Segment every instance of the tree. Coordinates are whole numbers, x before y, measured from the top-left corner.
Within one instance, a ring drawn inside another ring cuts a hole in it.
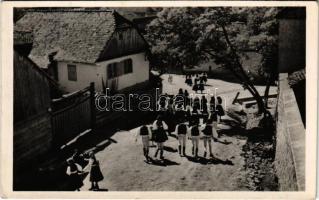
[[[233,8],[167,8],[158,14],[158,18],[151,23],[148,27],[148,32],[147,37],[152,47],[151,51],[161,59],[168,60],[175,60],[186,66],[190,66],[198,64],[202,60],[208,60],[210,59],[228,69],[234,74],[236,78],[240,80],[244,88],[248,90],[256,100],[260,114],[266,111],[264,103],[262,98],[256,89],[243,67],[241,61],[241,57],[245,52],[243,51],[249,43],[248,37],[241,37],[245,34],[248,35],[245,20],[245,14],[241,9]]]
[[[259,18],[257,25],[258,30],[254,32],[250,32],[250,45],[254,46],[254,47],[262,56],[262,61],[259,70],[259,74],[265,78],[266,84],[266,88],[264,94],[265,107],[267,107],[268,103],[269,90],[271,85],[278,77],[278,62],[277,64],[278,58],[278,23],[277,16],[280,9],[278,8],[262,8],[262,12],[259,11],[258,19]],[[254,16],[256,14],[256,10],[254,10],[253,13],[250,13],[250,16]],[[253,24],[251,22],[247,24]]]

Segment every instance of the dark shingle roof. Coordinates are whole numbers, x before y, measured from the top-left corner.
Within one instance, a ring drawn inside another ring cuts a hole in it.
[[[55,59],[59,61],[70,61],[86,63],[95,63],[103,49],[112,35],[115,29],[116,23],[114,12],[110,11],[95,12],[83,11],[72,11],[64,12],[60,11],[50,12],[29,12],[15,24],[15,31],[32,31],[34,36],[33,47],[29,56],[39,67],[46,68],[49,63],[48,55],[54,52],[57,52]]]

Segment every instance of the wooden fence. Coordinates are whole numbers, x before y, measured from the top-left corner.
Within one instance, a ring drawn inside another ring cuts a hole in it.
[[[53,142],[56,147],[62,146],[75,137],[86,130],[94,128],[95,122],[94,90],[94,82],[88,87],[82,90],[52,102],[53,111],[51,113],[52,132],[53,136]]]

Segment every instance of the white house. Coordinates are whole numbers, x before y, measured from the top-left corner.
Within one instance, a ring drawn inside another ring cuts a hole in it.
[[[148,45],[143,37],[131,22],[114,11],[106,10],[96,10],[92,11],[84,10],[58,10],[41,12],[35,11],[29,12],[15,23],[15,31],[32,31],[34,40],[32,49],[29,55],[30,59],[42,68],[46,68],[50,74],[57,80],[62,88],[67,92],[71,92],[82,89],[88,86],[91,82],[95,82],[96,89],[102,91],[103,85],[114,90],[121,90],[149,80],[149,63],[146,56]]]

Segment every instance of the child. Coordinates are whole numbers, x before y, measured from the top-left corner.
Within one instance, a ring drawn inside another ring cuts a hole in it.
[[[69,175],[70,180],[72,187],[72,189],[74,189],[78,191],[80,191],[80,189],[83,185],[82,179],[81,176],[82,172],[82,168],[79,164],[75,163],[73,159],[71,158],[67,160],[68,165],[67,169],[66,174]]]
[[[204,89],[204,83],[203,79],[200,79],[200,82],[198,86],[198,90],[202,91],[201,92],[201,95],[203,93]]]
[[[137,136],[140,135],[142,139],[143,149],[143,154],[146,159],[147,163],[148,162],[150,161],[149,152],[149,142],[151,133],[148,127],[144,125],[140,128],[139,133],[138,135],[137,133]],[[137,142],[137,137],[136,140]]]
[[[206,157],[207,153],[207,143],[209,148],[210,157],[213,157],[212,150],[212,146],[211,144],[213,136],[213,128],[212,121],[213,123],[212,119],[209,119],[206,124],[204,130],[202,131],[204,135],[203,139],[205,151],[204,153],[204,157]]]
[[[168,81],[171,85],[173,81],[173,76],[170,74],[168,78]]]
[[[191,108],[188,104],[186,107],[185,118],[186,116],[186,121],[188,121],[188,124],[191,125],[192,123],[192,113]]]
[[[90,179],[89,179],[91,183],[91,187],[90,190],[99,190],[98,182],[103,180],[104,178],[102,173],[100,169],[100,164],[99,162],[96,158],[93,152],[90,152],[89,164],[88,164],[86,168],[89,168]]]
[[[200,136],[199,128],[198,124],[195,124],[195,125],[191,127],[190,133],[192,142],[192,154],[194,157],[194,154],[196,159],[198,156],[198,147]]]
[[[191,104],[191,99],[190,99],[188,91],[185,89],[184,94],[184,99],[185,97],[184,101],[185,99],[185,104],[186,106]]]
[[[210,110],[211,112],[215,112],[215,105],[216,107],[215,102],[215,98],[213,95],[210,100]]]
[[[160,152],[160,159],[164,159],[163,155],[164,151],[163,146],[164,148],[164,142],[168,140],[168,138],[166,132],[168,128],[167,124],[163,121],[161,116],[158,116],[157,120],[155,120],[152,127],[153,127],[154,135],[154,140],[157,144],[158,149],[157,150],[154,156],[155,157],[157,157],[158,152]]]
[[[217,112],[211,112],[211,113],[209,118],[212,123],[213,129],[213,136],[217,138],[219,138],[219,135],[217,131],[218,121],[218,117]]]
[[[207,100],[205,96],[203,95],[201,100],[201,104],[202,112],[203,123],[206,123],[208,116],[208,111]]]
[[[207,73],[206,72],[204,73],[202,78],[205,84],[207,83]]]
[[[184,156],[186,156],[185,150],[186,148],[186,142],[187,126],[183,123],[177,125],[175,131],[176,135],[178,135],[178,139],[179,143],[178,147],[179,153],[181,157]]]
[[[222,99],[219,95],[217,98],[217,100],[216,111],[219,117],[219,121],[221,122],[222,120],[222,116],[226,115],[225,114],[222,104]]]

